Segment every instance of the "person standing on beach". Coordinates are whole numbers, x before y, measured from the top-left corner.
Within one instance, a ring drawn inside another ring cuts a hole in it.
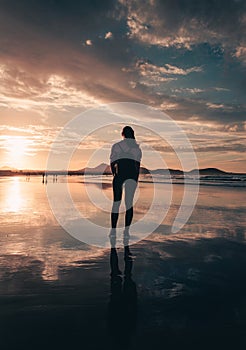
[[[125,126],[122,131],[123,140],[113,145],[111,150],[110,159],[110,163],[113,176],[113,203],[111,215],[111,233],[115,232],[118,220],[120,206],[122,197],[123,187],[124,185],[125,195],[125,204],[126,208],[125,219],[125,229],[124,233],[129,233],[129,229],[133,218],[133,200],[138,180],[140,168],[140,164],[142,156],[142,152],[135,139],[134,130],[129,126]]]

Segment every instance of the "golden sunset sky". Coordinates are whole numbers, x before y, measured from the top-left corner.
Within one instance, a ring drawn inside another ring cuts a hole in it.
[[[242,0],[209,0],[205,1],[159,0],[78,1],[58,0],[31,1],[3,0],[0,5],[0,168],[6,166],[22,169],[44,169],[51,144],[60,130],[76,116],[88,109],[112,102],[135,102],[156,108],[168,114],[187,134],[197,155],[200,168],[215,167],[228,171],[246,172],[245,100],[246,84],[246,2]],[[93,160],[93,165],[108,161],[109,146],[101,141],[103,132],[89,138],[87,144],[76,151],[71,161],[71,168],[78,169],[85,166],[89,155],[104,144],[106,150]],[[169,167],[181,168],[171,150],[152,135],[143,132],[139,129],[137,133],[138,140],[158,146]],[[112,131],[115,139],[120,139],[120,127],[115,125],[112,117]],[[159,168],[159,162],[149,156],[149,163],[152,168]]]

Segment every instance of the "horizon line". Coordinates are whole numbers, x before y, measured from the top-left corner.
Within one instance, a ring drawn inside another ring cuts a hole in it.
[[[4,171],[17,172],[29,172],[27,171],[34,172],[40,172],[44,173],[51,172],[78,172],[82,171],[87,168],[94,169],[98,167],[103,164],[105,164],[110,167],[110,164],[102,163],[100,163],[100,164],[94,167],[86,167],[79,169],[54,169],[50,170],[37,168],[35,169],[30,168],[26,169],[21,169],[13,168],[6,166],[4,166],[0,168],[0,172]],[[149,170],[150,172],[158,170],[172,170],[184,172],[190,172],[196,170],[214,169],[217,170],[227,173],[238,174],[245,174],[246,176],[246,172],[237,172],[229,171],[214,167],[194,168],[189,170],[185,170],[176,168],[158,168],[150,169],[143,166],[140,167]],[[7,167],[6,168],[6,169],[3,168]]]

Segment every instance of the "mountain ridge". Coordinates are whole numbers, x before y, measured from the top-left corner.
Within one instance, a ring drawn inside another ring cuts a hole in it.
[[[56,174],[61,174],[78,175],[82,175],[86,174],[91,175],[95,174],[96,175],[111,175],[111,166],[105,163],[101,163],[94,167],[87,167],[76,170],[54,170],[50,171],[42,170],[30,170],[26,169],[24,170],[20,170],[13,168],[5,166],[0,168],[0,175],[27,175],[25,174],[34,175],[40,175],[45,173]],[[188,170],[190,171],[185,171],[178,169],[167,168],[147,169],[146,167],[140,166],[140,174],[163,175],[181,175],[185,174],[190,175],[197,173],[199,171],[199,175],[246,175],[245,173],[229,172],[216,168],[212,167],[196,169]]]
[[[166,168],[168,169],[161,168],[153,169],[148,169],[145,167],[141,166],[140,169],[140,173],[143,174],[152,174],[157,175],[174,174],[176,175],[189,174],[191,175],[196,173],[199,171],[200,176],[201,175],[225,175],[242,174],[242,175],[245,173],[241,173],[227,172],[223,170],[217,168],[211,167],[206,168],[194,169],[188,171],[184,171],[179,169]],[[95,167],[86,167],[82,169],[78,170],[80,171],[88,173],[87,174],[91,172],[96,173],[111,174],[111,170],[110,165],[109,165],[105,163],[102,163]]]

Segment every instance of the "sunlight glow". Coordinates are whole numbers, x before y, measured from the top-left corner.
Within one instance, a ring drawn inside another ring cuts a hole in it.
[[[24,163],[24,159],[28,150],[28,147],[31,141],[27,139],[23,136],[8,136],[6,137],[5,138],[4,146],[6,153],[7,157],[6,158],[7,162],[11,167],[22,168]]]

